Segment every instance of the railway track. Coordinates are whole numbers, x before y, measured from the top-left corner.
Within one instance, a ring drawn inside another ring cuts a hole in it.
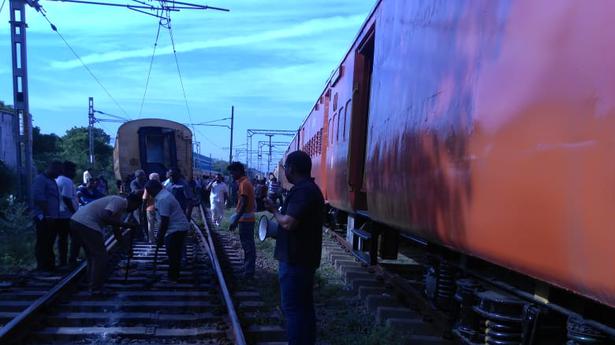
[[[237,302],[236,306],[238,315],[248,344],[273,345],[282,345],[287,344],[285,330],[282,326],[280,311],[264,303],[258,291],[254,288],[252,283],[242,278],[240,269],[243,263],[242,255],[240,251],[241,247],[236,238],[228,232],[210,231],[215,250],[218,254],[225,278],[229,285],[230,291]],[[201,207],[200,211],[202,222],[207,230],[216,228],[211,220],[210,210]]]
[[[27,278],[6,283],[0,301],[0,315],[3,321],[3,327],[0,331],[0,343],[39,344],[152,344],[190,343],[221,344],[246,344],[235,311],[233,301],[226,286],[217,257],[210,249],[207,233],[193,224],[194,229],[187,238],[184,262],[179,282],[175,283],[165,280],[167,265],[165,249],[160,247],[156,258],[154,245],[138,241],[133,243],[133,254],[126,276],[127,256],[121,257],[114,240],[107,241],[108,250],[117,253],[111,257],[115,267],[106,283],[111,293],[105,296],[91,296],[87,291],[86,283],[81,278],[86,269],[84,263],[62,278],[54,278],[43,282],[35,278]]]

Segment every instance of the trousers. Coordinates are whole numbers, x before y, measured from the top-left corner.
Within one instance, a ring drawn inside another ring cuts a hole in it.
[[[174,281],[178,281],[180,276],[181,260],[184,246],[184,242],[187,232],[188,231],[178,231],[173,233],[166,235],[164,239],[165,245],[169,263],[168,274],[168,279]]]
[[[72,263],[76,262],[79,255],[81,244],[77,237],[71,229],[70,224],[70,218],[62,218],[56,220],[58,238],[57,240],[57,244],[59,260],[59,265],[63,266],[67,264],[67,262]],[[69,236],[70,238],[70,252],[69,249]]]
[[[148,240],[150,244],[154,244],[156,241],[155,233],[157,229],[158,224],[158,220],[156,212],[156,210],[147,210],[146,212],[148,232]]]
[[[246,277],[250,277],[254,275],[255,271],[256,252],[254,238],[254,228],[255,222],[239,222],[239,232],[242,248],[244,252],[244,273]]]
[[[212,217],[215,225],[218,227],[223,217],[225,209],[224,202],[218,201],[220,202],[212,201],[211,202]]]
[[[56,221],[55,219],[44,218],[44,219],[35,221],[36,233],[35,255],[37,263],[37,269],[44,271],[53,271],[55,267],[55,256],[53,247],[57,236]]]
[[[70,224],[72,230],[76,234],[83,245],[85,251],[87,263],[87,275],[89,279],[90,289],[92,291],[97,291],[101,290],[109,270],[108,263],[108,256],[104,241],[103,234],[86,226],[72,220]]]
[[[287,322],[288,345],[311,345],[315,343],[316,337],[316,322],[313,297],[313,288],[315,269],[310,267],[289,264],[280,260],[279,265],[279,277],[281,297],[281,306]]]

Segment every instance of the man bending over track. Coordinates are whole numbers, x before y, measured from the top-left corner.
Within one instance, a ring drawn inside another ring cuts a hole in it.
[[[114,235],[117,241],[121,243],[122,239],[120,228],[135,228],[139,225],[135,223],[126,223],[122,221],[124,215],[138,209],[141,204],[141,195],[131,194],[126,198],[119,196],[108,196],[95,200],[80,208],[77,211],[71,218],[71,231],[77,235],[85,250],[88,268],[88,274],[90,286],[90,291],[92,295],[104,295],[103,286],[108,267],[108,257],[104,242],[104,234],[106,226],[112,226]]]
[[[316,336],[316,324],[313,297],[313,286],[315,270],[320,266],[322,239],[322,229],[324,218],[324,198],[319,188],[311,177],[311,159],[308,154],[302,151],[295,151],[288,155],[284,166],[286,178],[294,186],[288,194],[281,211],[277,211],[277,205],[272,201],[266,198],[265,205],[266,209],[274,215],[279,225],[274,257],[279,261],[279,276],[282,308],[287,320],[287,329],[289,345],[300,345],[314,344]]]
[[[151,180],[146,183],[145,188],[146,192],[154,198],[155,202],[155,206],[160,216],[160,225],[156,243],[158,247],[165,245],[169,261],[168,278],[171,282],[177,283],[179,281],[181,258],[183,250],[185,237],[190,228],[190,224],[181,206],[174,196],[168,191],[164,189],[161,183],[155,180]]]

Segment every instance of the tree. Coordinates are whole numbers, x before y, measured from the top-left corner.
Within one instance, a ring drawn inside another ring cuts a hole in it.
[[[61,160],[63,156],[61,150],[61,138],[55,134],[42,134],[39,127],[33,127],[32,135],[33,137],[32,147],[33,161],[37,171],[43,171],[52,160]]]
[[[225,174],[227,174],[226,167],[227,169],[228,163],[226,160],[213,159],[212,168],[212,170],[220,173],[224,175]]]
[[[110,136],[99,128],[94,128],[93,132],[94,138],[94,149],[95,163],[93,167],[90,167],[88,156],[89,143],[87,127],[74,127],[66,131],[66,133],[62,138],[62,152],[64,159],[75,162],[82,171],[88,168],[93,168],[96,173],[103,175],[109,180],[113,180],[112,176],[113,168],[113,148],[110,144]]]
[[[39,127],[33,127],[33,158],[36,166],[39,171],[43,171],[52,160],[69,160],[77,164],[79,174],[88,168],[92,168],[97,176],[102,175],[109,181],[113,181],[113,148],[110,144],[110,136],[99,128],[94,128],[94,147],[95,163],[93,167],[90,167],[88,156],[88,150],[89,144],[87,127],[74,127],[66,131],[63,137],[59,137],[55,134],[42,134]],[[81,180],[77,177],[76,182]]]

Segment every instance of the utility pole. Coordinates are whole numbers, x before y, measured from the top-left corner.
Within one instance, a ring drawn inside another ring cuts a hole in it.
[[[93,132],[96,121],[94,114],[94,104],[93,97],[89,97],[88,123],[88,133],[89,147],[89,164],[93,167],[95,161],[94,150],[94,134]]]
[[[267,168],[267,172],[265,173],[269,173],[271,170],[270,171],[270,166],[272,159],[272,138],[273,134],[266,135],[269,137],[269,150]]]
[[[233,142],[234,122],[234,106],[232,106],[231,109],[231,114],[230,139],[229,159],[229,164],[232,162],[233,154],[232,155],[233,146]]]
[[[16,152],[17,170],[21,183],[21,187],[18,195],[32,205],[31,193],[33,168],[32,163],[32,124],[29,109],[28,75],[27,64],[26,26],[25,0],[10,0],[10,19],[13,78],[13,98],[15,114],[15,131],[18,142],[18,146]],[[39,10],[39,3],[27,1],[28,4]]]

